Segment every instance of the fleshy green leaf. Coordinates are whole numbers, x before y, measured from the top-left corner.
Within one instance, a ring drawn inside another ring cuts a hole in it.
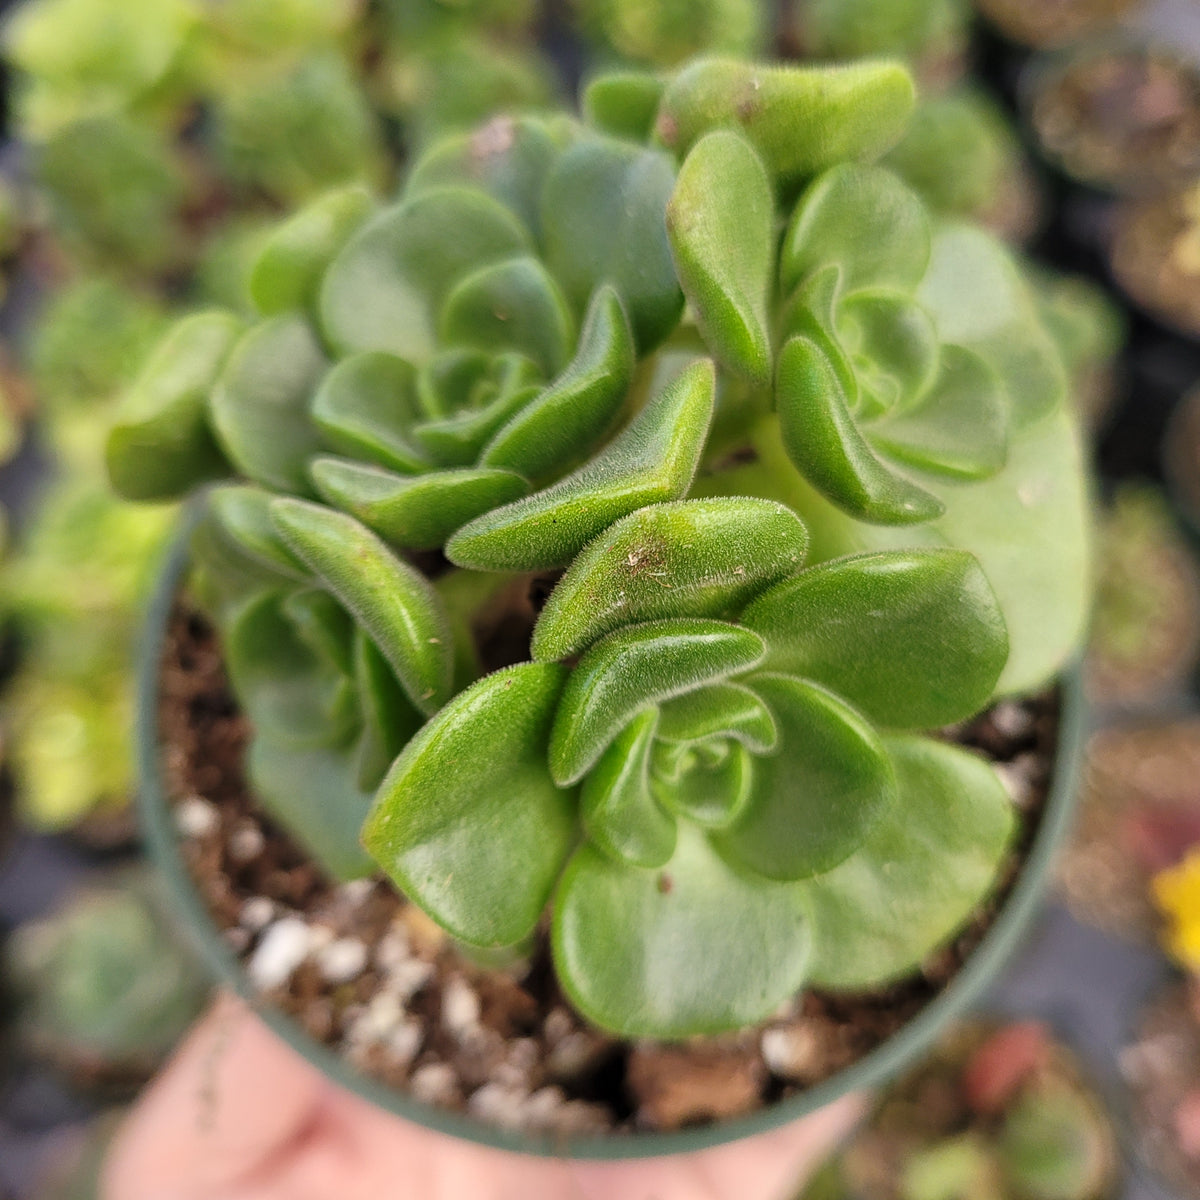
[[[899,140],[915,102],[915,85],[907,70],[897,62],[874,61],[842,66],[760,66],[734,59],[704,58],[685,67],[666,87],[656,122],[656,133],[662,142],[682,157],[703,134],[718,128],[739,128],[757,149],[779,182],[789,185],[844,159],[869,159],[882,154]]]
[[[650,73],[634,71],[614,71],[594,77],[583,90],[581,107],[586,121],[594,127],[613,136],[637,142],[646,142],[650,136],[665,85],[662,79]]]
[[[968,718],[984,706],[992,694],[1007,657],[1007,634],[996,596],[977,560],[965,551],[945,549],[884,552],[835,560],[809,569],[773,587],[746,608],[741,622],[761,635],[768,646],[767,669],[808,678],[844,698],[879,725],[900,729],[929,729]]]
[[[625,725],[638,711],[684,692],[748,670],[761,661],[765,648],[756,633],[721,621],[683,618],[649,622],[617,631],[590,648],[570,676],[556,715],[550,746],[550,766],[554,778],[565,787],[582,778]]]
[[[152,355],[132,388],[122,399],[106,448],[107,470],[114,489],[129,500],[156,500],[178,497],[197,484],[229,474],[229,467],[208,424],[208,397],[232,349],[241,325],[231,313],[209,312],[186,317],[174,327]]]
[[[281,497],[271,502],[271,518],[291,550],[315,572],[375,641],[415,706],[426,715],[435,712],[450,696],[452,652],[448,621],[436,594],[425,577],[392,554],[378,537],[353,518],[316,504]]]
[[[615,140],[595,138],[571,147],[559,158],[546,181],[542,209],[546,263],[577,311],[582,311],[597,287],[610,282],[622,299],[641,354],[648,353],[672,332],[682,312],[683,298],[676,277],[663,216],[674,185],[674,169],[668,155]]]
[[[357,786],[355,766],[350,751],[327,747],[301,748],[257,736],[251,742],[247,757],[247,771],[256,796],[268,811],[279,819],[330,878],[343,882],[371,874],[374,864],[360,843],[359,832],[374,797]]]
[[[936,497],[884,464],[869,446],[849,412],[842,382],[832,361],[811,338],[800,335],[789,340],[779,358],[777,400],[782,438],[789,457],[807,480],[835,503],[862,520],[883,524],[914,524],[940,516],[944,507]]]
[[[651,784],[653,793],[665,809],[708,829],[721,830],[734,823],[744,810],[752,792],[754,757],[741,742],[702,743],[695,747],[660,745]]]
[[[804,983],[813,935],[802,890],[797,886],[750,879],[733,870],[713,852],[700,831],[683,824],[675,852],[665,867],[649,870],[610,861],[588,845],[578,849],[565,870],[553,906],[552,945],[557,975],[574,1008],[605,1030],[626,1037],[679,1038],[741,1028],[764,1020]]]
[[[283,593],[263,593],[243,606],[227,626],[224,639],[225,654],[233,684],[257,732],[279,744],[300,747],[342,745],[353,729],[357,717],[351,680],[333,668],[302,641],[282,610]]]
[[[536,480],[588,450],[609,429],[622,406],[633,375],[635,352],[627,318],[616,290],[605,284],[592,296],[574,357],[563,372],[542,393],[521,408],[495,435],[482,454],[481,465],[506,468]]]
[[[306,587],[288,593],[283,599],[282,608],[302,641],[323,661],[348,678],[354,675],[353,650],[355,627],[349,615],[333,596],[318,587]]]
[[[652,707],[635,716],[602,755],[584,782],[581,797],[581,810],[584,827],[591,841],[612,858],[642,867],[659,866],[668,861],[676,846],[676,822],[660,808],[651,791],[649,775],[650,757],[654,742],[657,711]]]
[[[460,530],[448,543],[445,554],[458,565],[488,570],[535,570],[567,565],[584,546],[614,521],[647,504],[676,499],[687,491],[697,467],[712,414],[715,380],[712,362],[703,359],[686,368],[673,383],[650,402],[622,434],[578,470],[552,486],[481,517]]]
[[[806,552],[807,534],[798,519],[784,506],[768,501],[744,498],[720,498],[659,504],[642,509],[617,522],[579,553],[549,598],[533,631],[532,656],[543,661],[576,655],[604,635],[624,625],[670,616],[723,617],[740,610],[752,597],[799,568]]]
[[[525,664],[490,674],[454,698],[407,746],[380,787],[378,800],[364,828],[362,840],[374,858],[406,894],[455,937],[478,947],[517,944],[534,929],[575,838],[575,806],[572,794],[555,786],[545,763],[550,725],[567,670],[556,664]]]
[[[850,347],[860,386],[859,411],[885,412],[910,405],[924,394],[933,382],[939,366],[939,341],[931,319],[912,299],[900,293],[876,290],[860,290],[844,299],[837,309],[837,327],[844,346]]]
[[[312,418],[329,448],[401,471],[420,471],[429,467],[429,458],[410,436],[410,429],[419,414],[416,396],[416,374],[412,365],[388,353],[371,351],[344,358],[324,378],[312,402]]]
[[[371,213],[373,205],[369,192],[360,185],[324,194],[284,222],[271,234],[250,269],[249,290],[255,306],[263,315],[273,315],[299,309],[307,310],[314,304],[322,275],[334,256]]]
[[[319,433],[309,413],[312,394],[327,363],[306,320],[294,315],[270,318],[251,329],[236,345],[209,400],[213,425],[231,462],[248,478],[269,488],[304,495],[312,494],[306,470],[308,458],[322,448]]]
[[[1062,406],[1067,390],[1066,374],[1054,344],[1039,318],[1035,301],[1008,250],[994,237],[971,225],[946,225],[935,236],[929,270],[917,296],[934,316],[941,339],[977,352],[999,375],[1007,394],[1013,427],[1019,430]]]
[[[556,284],[538,259],[528,254],[483,266],[463,278],[448,295],[439,320],[439,335],[445,343],[469,346],[491,352],[514,350],[525,354],[538,364],[545,375],[552,375],[566,363],[574,337],[574,321]]]
[[[780,254],[780,284],[785,295],[817,271],[830,265],[840,267],[842,292],[883,286],[910,293],[922,281],[930,261],[932,236],[929,217],[920,197],[891,172],[877,167],[843,163],[825,172],[807,188],[790,219]]]
[[[511,212],[485,193],[459,187],[430,188],[406,202],[385,211],[357,232],[336,256],[326,274],[318,303],[326,337],[341,356],[364,350],[384,350],[418,364],[430,358],[436,346],[435,330],[438,313],[452,286],[468,272],[530,250],[530,236]]]
[[[779,746],[772,755],[755,759],[753,791],[736,825],[716,836],[714,844],[729,861],[771,879],[799,880],[830,869],[853,853],[896,800],[893,773],[877,734],[857,712],[823,689],[788,675],[758,674],[749,679],[750,686],[768,703],[779,729]]]
[[[868,441],[882,452],[920,469],[957,479],[972,480],[987,478],[1003,468],[1007,453],[1008,430],[1007,407],[998,379],[979,356],[958,346],[947,346],[942,349],[940,373],[932,388],[914,407],[871,425],[866,434]]]
[[[890,738],[885,743],[898,780],[899,803],[883,818],[852,857],[807,884],[816,930],[812,980],[823,987],[853,990],[879,987],[909,972],[964,924],[992,887],[1015,827],[1012,805],[1000,780],[983,760],[956,747],[919,737]]]
[[[535,237],[540,233],[539,203],[545,177],[561,149],[560,142],[546,122],[538,118],[498,116],[471,133],[440,138],[415,164],[406,185],[406,197],[414,197],[431,188],[460,184],[481,189],[518,215]]]
[[[220,525],[223,533],[238,548],[272,570],[292,580],[307,582],[311,577],[307,567],[295,557],[283,542],[270,519],[268,508],[274,494],[258,487],[231,484],[214,487],[208,494],[209,509]]]
[[[771,358],[768,305],[772,287],[775,242],[774,203],[768,174],[752,147],[736,133],[719,130],[700,138],[684,160],[667,211],[667,227],[680,282],[707,344],[718,361],[739,374],[764,385],[771,379]]]
[[[312,463],[311,474],[318,491],[326,502],[354,516],[393,546],[420,550],[440,548],[454,531],[479,515],[526,495],[529,484],[516,473],[499,470],[462,468],[405,476],[348,460],[321,457]]]
[[[362,629],[357,629],[354,641],[353,671],[362,721],[362,732],[356,755],[357,785],[365,791],[374,791],[397,756],[425,721],[405,695],[391,668],[371,639]]]
[[[659,741],[685,743],[704,741],[713,738],[730,738],[738,741],[757,754],[772,752],[778,741],[778,731],[770,711],[759,697],[749,688],[737,683],[723,682],[692,691],[667,701],[661,706],[656,735]]]

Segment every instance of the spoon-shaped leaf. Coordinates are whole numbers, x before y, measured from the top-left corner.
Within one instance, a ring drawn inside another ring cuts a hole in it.
[[[780,284],[785,295],[818,270],[831,265],[841,268],[843,290],[848,292],[867,287],[888,287],[910,293],[921,281],[930,263],[932,233],[928,213],[919,196],[890,171],[879,167],[842,163],[821,174],[807,189],[796,206],[785,234],[780,255]]]
[[[375,791],[396,757],[425,721],[401,689],[391,668],[369,636],[361,628],[355,631],[353,667],[358,704],[362,719],[362,731],[356,757],[357,785],[365,791]]]
[[[806,67],[754,65],[735,59],[705,58],[688,65],[669,83],[661,101],[655,128],[660,141],[682,157],[701,136],[713,129],[737,128],[752,142],[778,181],[787,186],[844,159],[877,157],[891,147],[903,133],[915,101],[915,87],[909,72],[899,63],[884,61],[862,62],[847,66]]]
[[[1007,456],[1008,417],[1006,401],[997,376],[979,356],[956,345],[942,348],[940,372],[932,388],[914,407],[871,425],[866,434],[869,443],[904,463],[954,479],[976,480],[992,476],[1003,467]]]
[[[634,717],[603,754],[585,780],[581,795],[581,813],[584,826],[590,840],[612,858],[642,867],[652,867],[665,864],[675,849],[676,822],[660,807],[650,789],[649,766],[655,738],[656,710],[650,707]]]
[[[355,726],[357,714],[351,681],[312,650],[301,638],[282,610],[283,593],[275,592],[260,595],[244,605],[227,625],[224,642],[231,679],[257,731],[275,742],[299,747],[343,744]]]
[[[529,234],[509,210],[484,193],[456,186],[425,189],[417,196],[378,215],[355,234],[334,259],[324,279],[319,300],[322,325],[329,342],[341,356],[364,350],[384,350],[418,364],[428,359],[436,347],[436,319],[446,295],[459,279],[480,267],[529,250]]]
[[[617,137],[644,143],[650,137],[665,85],[662,79],[650,73],[637,71],[612,71],[593,78],[584,88],[581,105],[585,120],[593,127]]]
[[[749,688],[737,683],[724,682],[686,693],[661,705],[656,735],[659,741],[685,743],[704,741],[714,738],[736,739],[757,754],[772,752],[778,742],[778,732],[770,711],[761,699]]]
[[[309,412],[312,393],[327,363],[308,323],[297,315],[273,317],[252,328],[236,345],[209,400],[212,422],[230,461],[250,479],[269,488],[301,495],[312,494],[306,468],[308,459],[321,448],[320,436]]]
[[[352,515],[394,547],[417,549],[439,549],[454,531],[481,514],[526,495],[529,484],[520,476],[509,471],[463,468],[405,476],[345,459],[317,458],[310,468],[317,490],[326,502]]]
[[[848,700],[877,724],[896,729],[930,729],[966,719],[987,704],[1008,655],[1007,631],[994,591],[975,557],[963,550],[928,549],[859,555],[823,563],[777,585],[747,607],[741,622],[760,633],[768,645],[767,668],[811,679]]]
[[[713,620],[681,618],[649,622],[614,632],[589,649],[570,676],[556,715],[550,746],[550,767],[556,781],[566,787],[582,778],[636,712],[711,682],[744,672],[761,661],[765,649],[757,634],[731,624]]]
[[[458,565],[487,570],[535,570],[567,565],[585,545],[616,520],[645,505],[678,498],[686,492],[697,467],[712,416],[715,381],[711,360],[700,360],[683,371],[674,382],[650,402],[624,432],[577,471],[548,488],[478,518],[455,534],[446,547],[446,555]]]
[[[272,570],[294,581],[308,582],[312,577],[306,565],[292,554],[274,527],[268,511],[273,494],[264,489],[248,485],[227,484],[215,487],[207,494],[210,510],[224,533],[238,548]]]
[[[536,480],[588,450],[609,429],[623,405],[633,374],[635,352],[630,327],[617,292],[606,284],[592,296],[574,357],[562,373],[535,399],[526,404],[497,432],[482,454],[481,465],[506,468]]]
[[[666,810],[707,829],[718,830],[728,827],[741,815],[752,793],[754,757],[743,744],[736,742],[705,743],[693,748],[660,745],[651,785],[654,795]]]
[[[354,655],[355,627],[350,616],[334,597],[319,587],[306,587],[288,593],[283,599],[282,608],[302,641],[322,660],[347,677],[354,675]]]
[[[450,695],[452,649],[447,618],[433,588],[421,574],[397,558],[375,534],[351,517],[317,504],[281,497],[271,503],[271,518],[291,550],[312,569],[375,641],[415,706],[426,715],[435,712]]]
[[[669,335],[678,321],[684,304],[672,261],[663,214],[673,189],[675,173],[668,155],[615,140],[589,139],[565,151],[547,177],[541,210],[546,263],[577,311],[582,311],[598,286],[609,282],[621,297],[641,353],[649,352]]]
[[[761,674],[748,681],[772,710],[779,732],[779,746],[773,754],[755,759],[752,794],[734,827],[716,836],[714,844],[730,862],[771,879],[799,880],[830,869],[854,852],[896,799],[893,773],[877,734],[860,715],[826,690],[790,676]]]
[[[764,1019],[803,985],[813,938],[804,895],[800,887],[750,878],[732,869],[711,849],[701,831],[683,824],[673,857],[663,868],[649,870],[611,861],[587,844],[576,851],[565,871],[553,905],[552,945],[557,976],[573,1006],[591,1021],[622,1037],[679,1038],[741,1028]]]
[[[378,799],[363,830],[363,842],[372,856],[407,895],[455,937],[478,947],[517,944],[534,929],[575,838],[575,802],[571,793],[556,787],[546,767],[546,748],[554,710],[567,670],[559,665],[525,663],[489,675],[455,697],[406,747],[379,789]]]
[[[372,351],[350,356],[333,367],[321,382],[312,403],[312,418],[327,445],[336,451],[403,471],[418,471],[429,468],[429,458],[410,435],[410,428],[418,416],[415,369],[405,361],[385,352]]]
[[[356,769],[351,750],[326,746],[305,748],[287,744],[259,735],[252,739],[247,755],[247,772],[257,798],[292,833],[317,864],[335,881],[347,881],[371,874],[375,866],[359,840],[361,825],[372,804],[372,794],[357,787]]]
[[[535,256],[522,255],[487,265],[465,276],[448,295],[438,322],[438,333],[443,342],[494,352],[509,350],[521,352],[537,363],[544,375],[553,375],[567,362],[574,337],[574,320],[555,282]]]
[[[806,884],[817,933],[811,970],[814,983],[831,988],[856,990],[880,987],[913,970],[961,927],[994,885],[1015,827],[1012,803],[999,779],[983,760],[956,747],[924,738],[896,737],[885,741],[898,781],[899,803],[881,819],[855,854],[829,872]]]
[[[667,228],[680,282],[708,346],[720,364],[762,385],[770,382],[771,366],[768,303],[773,282],[775,238],[774,203],[770,181],[756,152],[743,138],[729,131],[716,131],[701,138],[688,154],[680,170],[667,211]]]
[[[533,631],[532,657],[543,661],[575,655],[604,635],[624,625],[669,616],[725,616],[735,612],[767,587],[797,570],[804,559],[808,536],[799,519],[781,504],[750,498],[717,498],[660,504],[643,508],[617,522],[580,552],[551,594]]]
[[[779,358],[777,400],[781,432],[787,453],[800,472],[829,499],[860,519],[882,524],[912,524],[931,520],[945,511],[942,502],[883,463],[867,443],[850,414],[840,378],[834,364],[813,339],[799,334],[788,341]]]
[[[322,275],[334,256],[371,213],[374,206],[369,192],[360,185],[327,192],[280,225],[267,240],[250,268],[249,291],[256,308],[264,315],[274,315],[298,309],[307,310],[314,304]]]
[[[844,345],[852,347],[860,384],[859,412],[873,415],[911,406],[927,392],[939,369],[939,342],[932,320],[912,298],[893,291],[862,290],[846,297],[838,307],[837,325]]]
[[[220,311],[191,315],[178,323],[154,352],[131,389],[123,397],[106,446],[106,462],[112,486],[129,500],[157,500],[178,497],[199,483],[229,474],[229,467],[208,423],[208,396],[228,358],[242,325],[235,316]]]

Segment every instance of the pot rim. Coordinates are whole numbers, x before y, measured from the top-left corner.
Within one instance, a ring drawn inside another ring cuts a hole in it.
[[[594,1160],[630,1160],[695,1152],[774,1130],[820,1109],[848,1092],[873,1088],[903,1070],[927,1048],[946,1025],[973,1005],[1002,968],[1038,911],[1054,855],[1064,839],[1071,820],[1087,730],[1087,718],[1078,663],[1063,672],[1059,738],[1052,781],[1037,833],[1008,899],[984,937],[951,981],[908,1024],[855,1063],[811,1088],[739,1118],[681,1131],[572,1136],[501,1129],[467,1115],[435,1108],[361,1073],[331,1048],[315,1040],[293,1020],[257,996],[242,965],[212,921],[179,853],[178,836],[166,798],[160,758],[157,714],[160,667],[170,615],[187,562],[189,535],[200,516],[201,503],[188,504],[149,604],[139,654],[137,709],[135,727],[140,819],[150,859],[165,878],[170,899],[215,981],[237,994],[274,1033],[333,1082],[397,1116],[434,1131],[488,1147],[542,1157]]]

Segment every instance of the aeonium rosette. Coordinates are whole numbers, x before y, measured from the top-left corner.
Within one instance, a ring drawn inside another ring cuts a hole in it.
[[[980,760],[918,734],[975,713],[1000,689],[1037,686],[1061,667],[1081,618],[1083,477],[1060,400],[1062,376],[1025,284],[1003,248],[970,228],[932,228],[919,200],[892,176],[865,163],[895,142],[913,103],[912,80],[893,63],[799,70],[702,59],[671,79],[625,74],[597,79],[584,96],[584,117],[503,117],[473,135],[437,141],[413,165],[399,200],[381,207],[358,188],[331,193],[287,221],[266,245],[251,278],[258,319],[211,311],[185,318],[147,364],[108,443],[110,475],[131,498],[173,497],[215,479],[193,546],[193,594],[218,623],[233,687],[255,730],[248,763],[255,791],[329,874],[347,878],[383,866],[418,904],[468,946],[514,946],[530,936],[550,904],[555,963],[580,1011],[618,1032],[672,1035],[731,1027],[762,1016],[806,979],[851,988],[899,976],[954,930],[992,881],[1010,833],[1011,812],[997,778]],[[984,297],[965,287],[960,262],[987,266]]]
[[[783,505],[742,497],[655,504],[628,515],[586,546],[554,589],[534,629],[531,661],[492,673],[457,695],[410,742],[385,779],[363,834],[367,848],[407,894],[459,939],[484,947],[516,943],[532,934],[549,900],[555,968],[574,1005],[600,1025],[629,1035],[676,1036],[734,1028],[765,1017],[807,981],[856,989],[906,974],[955,929],[993,882],[1013,826],[1011,802],[983,760],[915,733],[977,712],[991,694],[1008,652],[1004,624],[990,587],[972,556],[950,549],[882,552],[801,568],[807,539],[801,522]]]

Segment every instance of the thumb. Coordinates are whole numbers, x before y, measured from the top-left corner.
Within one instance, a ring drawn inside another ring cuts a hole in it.
[[[234,997],[223,994],[187,1038],[159,1078],[145,1092],[119,1132],[103,1167],[100,1195],[105,1200],[194,1200],[231,1186],[302,1136],[316,1115],[323,1088],[321,1076],[288,1049]]]

